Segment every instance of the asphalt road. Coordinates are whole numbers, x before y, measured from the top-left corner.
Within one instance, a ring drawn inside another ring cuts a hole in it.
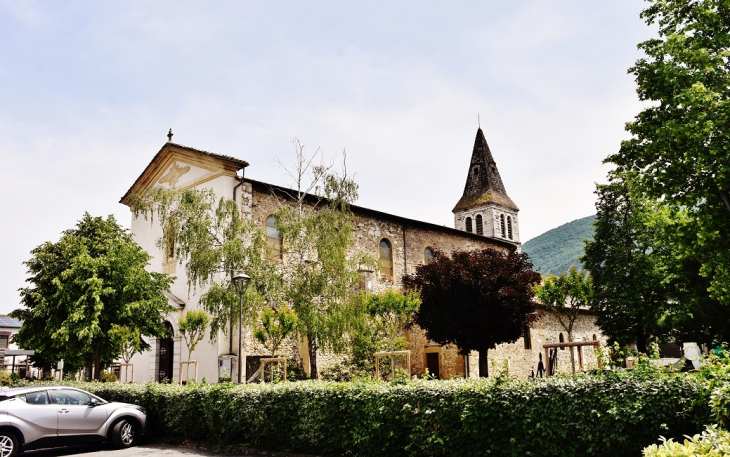
[[[248,455],[254,457],[265,457],[259,454],[234,454],[218,453],[182,447],[158,444],[146,444],[122,450],[117,450],[107,445],[78,446],[76,447],[52,449],[48,450],[30,451],[23,454],[24,457],[61,457],[65,456],[82,457],[136,457],[149,456],[180,457],[184,456],[219,457],[239,457],[242,455]]]

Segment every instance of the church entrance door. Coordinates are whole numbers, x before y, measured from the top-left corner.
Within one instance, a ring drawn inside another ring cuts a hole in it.
[[[436,378],[436,379],[440,379],[439,362],[439,355],[436,351],[432,353],[427,353],[426,356],[427,367],[429,375]]]

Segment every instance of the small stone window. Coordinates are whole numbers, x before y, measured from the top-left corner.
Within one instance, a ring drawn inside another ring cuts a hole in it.
[[[392,247],[390,241],[386,239],[382,239],[379,244],[379,267],[381,275],[391,278],[393,277],[393,266]]]
[[[595,341],[597,341],[597,335],[595,334],[592,335],[592,340]]]
[[[266,220],[267,250],[267,255],[270,260],[282,260],[283,257],[282,252],[282,241],[279,230],[276,225],[277,221],[275,215],[269,215]]]
[[[476,178],[479,174],[479,168],[477,165],[475,168],[474,166],[473,173]]]
[[[477,215],[476,218],[476,233],[479,235],[483,235],[483,219],[481,215]]]
[[[431,263],[435,260],[435,255],[434,250],[430,247],[426,247],[424,250],[424,264],[427,265]]]
[[[511,241],[513,239],[512,220],[511,216],[507,216],[507,229],[508,237]]]
[[[560,343],[564,343],[564,336],[562,332],[559,335],[559,341]],[[560,349],[562,350],[566,349],[562,347]]]
[[[467,232],[472,233],[472,221],[471,217],[467,217],[465,222],[466,230]]]
[[[506,233],[505,228],[505,218],[504,214],[501,214],[500,217],[500,225],[501,235],[504,239]]]

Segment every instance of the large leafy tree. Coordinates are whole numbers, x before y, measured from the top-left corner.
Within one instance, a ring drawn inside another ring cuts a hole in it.
[[[730,4],[725,0],[653,0],[642,16],[648,23],[658,25],[659,37],[638,44],[645,54],[629,71],[636,76],[638,98],[649,103],[627,127],[633,138],[623,142],[618,153],[608,157],[607,162],[618,165],[618,171],[634,171],[640,191],[684,210],[693,223],[689,228],[692,235],[681,240],[680,249],[692,251],[701,276],[707,279],[706,287],[713,300],[730,306],[730,171]]]
[[[533,288],[540,280],[540,274],[533,271],[532,263],[526,254],[513,251],[505,252],[490,248],[476,251],[454,251],[450,257],[438,252],[433,262],[417,267],[415,274],[403,278],[406,287],[419,290],[422,303],[414,321],[425,331],[428,338],[441,344],[454,343],[462,355],[476,349],[486,360],[487,352],[498,344],[514,342],[523,335],[524,328],[537,318],[532,300],[534,296]]]
[[[552,273],[534,288],[536,298],[550,313],[554,315],[567,334],[569,343],[573,341],[573,327],[581,311],[589,306],[592,296],[592,280],[590,275],[579,271],[572,265],[567,273],[563,270],[558,277]],[[575,374],[575,360],[573,348],[570,347],[572,370]]]
[[[667,260],[671,254],[658,242],[661,232],[659,215],[661,208],[657,202],[643,198],[633,189],[630,177],[622,174],[612,174],[609,184],[597,186],[597,217],[594,223],[595,231],[593,239],[586,241],[585,254],[581,259],[586,269],[590,270],[593,280],[593,296],[590,305],[597,315],[597,324],[614,340],[622,344],[628,344],[634,341],[641,352],[646,352],[648,342],[662,333],[659,323],[661,317],[668,310],[669,290],[666,284]]]
[[[90,216],[87,212],[75,228],[65,231],[57,243],[46,242],[32,251],[33,257],[25,263],[30,276],[26,281],[31,285],[20,290],[22,307],[10,314],[24,322],[13,340],[22,347],[36,350],[47,360],[68,360],[71,365],[94,367],[94,378],[98,379],[103,368],[121,355],[121,347],[114,331],[119,326],[136,329],[146,336],[159,337],[166,335],[162,314],[171,309],[163,292],[169,290],[171,277],[165,274],[150,272],[145,269],[150,257],[132,238],[131,234],[120,226],[111,215],[106,219]],[[146,350],[150,346],[141,340],[141,348]]]

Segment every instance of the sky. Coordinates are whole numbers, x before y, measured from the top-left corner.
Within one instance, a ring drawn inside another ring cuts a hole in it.
[[[360,186],[359,206],[452,227],[452,210],[463,191],[476,131],[481,124],[508,193],[518,207],[522,243],[562,224],[595,213],[595,182],[605,182],[609,167],[601,162],[627,138],[623,126],[640,111],[633,76],[626,72],[641,55],[635,46],[656,34],[638,15],[648,4],[641,0],[383,1],[353,2],[331,1],[111,1],[0,0],[0,297],[0,314],[18,307],[31,249],[47,241],[55,241],[87,212],[95,216],[112,214],[128,228],[132,214],[118,201],[166,141],[170,127],[177,143],[249,161],[246,177],[283,185],[291,184],[276,161],[292,162],[295,137],[312,153],[318,149],[328,157],[346,152],[348,170]]]

